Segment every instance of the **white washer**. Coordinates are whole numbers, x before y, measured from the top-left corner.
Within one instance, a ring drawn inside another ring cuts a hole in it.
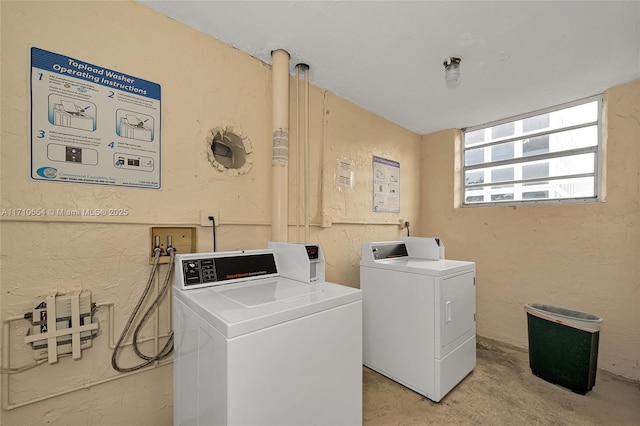
[[[476,364],[475,283],[475,262],[444,260],[444,246],[438,238],[405,237],[400,241],[362,244],[362,257],[360,265],[360,286],[363,292],[363,364],[394,380],[438,403],[457,384],[472,371]]]
[[[304,282],[279,275],[277,248],[261,250],[186,254],[177,255],[173,294],[174,360],[174,425],[362,425],[362,303],[360,290],[327,282]],[[301,262],[301,269],[315,272],[319,257],[323,260],[319,246],[299,245],[297,250],[305,250],[307,262]]]

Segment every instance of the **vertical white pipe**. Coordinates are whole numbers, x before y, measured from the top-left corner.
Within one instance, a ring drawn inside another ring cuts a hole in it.
[[[300,220],[302,205],[301,199],[302,187],[301,189],[302,175],[303,171],[301,166],[302,162],[302,150],[300,124],[300,75],[301,63],[296,66],[296,100],[295,104],[296,112],[296,145],[298,154],[297,163],[296,186],[296,232],[296,242],[301,242],[300,237],[300,228],[301,220]]]
[[[304,129],[304,185],[305,189],[304,210],[305,240],[306,243],[310,242],[310,222],[309,211],[310,199],[309,176],[309,71],[309,66],[305,65],[304,68],[304,83],[305,81],[304,94]]]
[[[9,337],[10,329],[10,325],[8,321],[5,321],[3,325],[2,352],[2,367],[8,370],[10,363],[10,356],[9,352],[10,350],[9,343],[10,345]],[[7,374],[2,377],[2,406],[5,410],[9,405],[9,379],[11,375]]]
[[[300,229],[300,224],[304,224],[304,236],[302,241],[306,242],[310,241],[310,232],[309,199],[310,195],[309,180],[309,66],[303,63],[296,64],[296,145],[298,149],[298,154],[297,163],[298,171],[296,180],[298,189],[297,193],[296,214],[296,233],[297,241],[301,242]],[[303,94],[300,93],[300,85],[304,83]],[[300,111],[301,107],[303,110],[302,121],[300,118]]]
[[[330,164],[329,156],[328,137],[328,117],[329,113],[328,106],[328,92],[324,89],[323,94],[322,125],[322,158],[321,162],[323,171],[321,177],[321,196],[320,201],[321,227],[326,228],[332,226],[332,220],[329,214],[330,199],[333,181],[333,177],[329,177],[327,171],[332,170],[335,164]]]
[[[274,50],[272,54],[272,117],[273,121],[272,168],[272,241],[283,242],[288,241],[288,194],[289,124],[289,54],[283,50]]]

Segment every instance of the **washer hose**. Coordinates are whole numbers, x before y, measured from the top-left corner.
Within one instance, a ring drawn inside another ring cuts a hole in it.
[[[154,301],[144,314],[134,331],[133,340],[133,348],[136,355],[145,361],[133,367],[122,367],[118,365],[117,359],[119,352],[122,348],[122,344],[126,336],[129,332],[140,309],[147,297],[151,289],[153,283],[153,279],[157,271],[161,249],[159,248],[154,249],[154,260],[151,272],[144,291],[122,332],[118,341],[113,351],[111,361],[112,367],[117,371],[125,373],[135,371],[145,367],[152,363],[163,359],[170,355],[173,350],[173,339],[174,335],[173,330],[170,334],[167,341],[164,346],[157,354],[150,356],[143,354],[138,347],[138,335],[140,331],[153,312],[158,308],[160,302],[167,292],[170,277],[173,270],[175,254],[175,248],[171,247],[167,249],[170,255],[170,259],[167,272],[163,285]]]

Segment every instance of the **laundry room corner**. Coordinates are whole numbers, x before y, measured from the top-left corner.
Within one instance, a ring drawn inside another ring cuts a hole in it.
[[[478,335],[491,338],[521,347],[527,347],[527,329],[524,305],[533,302],[545,303],[597,314],[605,320],[601,336],[598,367],[634,380],[640,379],[640,346],[640,315],[637,308],[640,296],[637,278],[639,272],[640,232],[634,224],[640,219],[640,212],[637,207],[640,127],[639,122],[640,82],[636,81],[608,89],[604,92],[605,152],[606,178],[603,185],[607,201],[588,204],[563,204],[473,207],[460,207],[460,130],[448,130],[423,136],[421,144],[421,184],[425,195],[421,202],[420,235],[439,235],[447,244],[447,257],[476,261],[477,265],[477,317]]]

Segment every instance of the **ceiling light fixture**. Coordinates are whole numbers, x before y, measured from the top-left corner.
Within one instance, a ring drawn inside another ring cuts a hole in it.
[[[445,68],[445,81],[448,88],[451,89],[455,88],[459,85],[460,81],[460,68],[461,58],[457,57],[451,57],[445,60],[443,64]]]

